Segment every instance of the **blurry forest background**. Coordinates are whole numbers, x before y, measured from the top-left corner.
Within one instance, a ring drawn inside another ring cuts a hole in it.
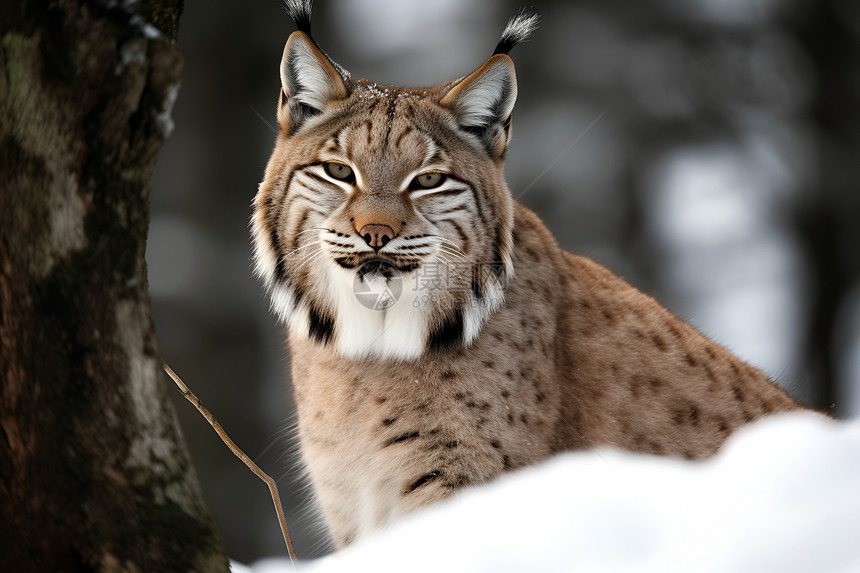
[[[773,377],[801,401],[843,417],[860,414],[860,69],[860,3],[849,0],[595,0],[532,2],[543,23],[534,39],[514,49],[520,88],[506,170],[512,194],[541,216],[565,248],[598,260]],[[147,255],[154,317],[164,357],[210,408],[238,444],[279,481],[297,550],[304,558],[325,550],[312,518],[303,516],[309,506],[289,431],[294,421],[283,332],[269,313],[261,285],[252,277],[248,226],[252,200],[273,144],[280,58],[293,24],[277,0],[250,3],[222,0],[190,0],[182,17],[178,44],[186,61],[182,89],[174,111],[175,131],[162,150],[153,183],[151,231]],[[517,2],[485,0],[319,0],[314,12],[314,36],[324,49],[355,76],[400,85],[429,85],[472,72],[489,56],[506,21],[520,7]],[[232,557],[244,562],[285,552],[266,488],[232,457],[203,420],[177,396],[177,409],[209,503]]]

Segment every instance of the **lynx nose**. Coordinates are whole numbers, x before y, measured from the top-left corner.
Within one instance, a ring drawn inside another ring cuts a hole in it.
[[[393,229],[387,225],[377,224],[366,224],[359,231],[359,235],[364,239],[366,243],[377,251],[395,237],[395,233]]]

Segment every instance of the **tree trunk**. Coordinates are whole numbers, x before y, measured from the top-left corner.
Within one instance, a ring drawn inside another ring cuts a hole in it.
[[[182,1],[116,2],[41,0],[28,2],[3,2],[0,8],[0,371],[0,567],[5,571],[222,571],[228,568],[220,537],[204,503],[169,400],[150,311],[144,255],[149,215],[149,185],[158,150],[172,127],[169,112],[178,88],[182,61],[174,45]]]
[[[850,415],[850,405],[838,403],[848,395],[838,387],[840,352],[848,352],[849,347],[840,340],[838,327],[853,288],[860,284],[860,258],[856,249],[860,241],[860,194],[857,190],[860,177],[857,161],[860,139],[857,105],[860,89],[857,80],[857,56],[860,40],[854,26],[860,13],[854,4],[828,0],[820,0],[806,6],[805,17],[797,23],[795,33],[809,57],[814,68],[817,88],[810,107],[810,119],[815,127],[818,187],[810,191],[796,213],[797,225],[813,271],[812,321],[807,332],[808,345],[807,354],[811,377],[816,381],[811,405],[818,408],[844,415]]]

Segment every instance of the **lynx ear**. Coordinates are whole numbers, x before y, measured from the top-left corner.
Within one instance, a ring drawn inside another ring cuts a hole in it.
[[[294,133],[310,117],[320,114],[330,103],[346,98],[349,93],[343,77],[349,74],[330,60],[304,31],[296,31],[289,38],[285,47],[280,70],[282,88],[279,109],[279,121],[288,134]]]
[[[510,137],[511,117],[517,94],[517,85],[513,61],[505,54],[494,54],[478,70],[462,79],[440,100],[440,104],[453,112],[461,129],[478,137],[490,156],[496,158],[502,158]]]

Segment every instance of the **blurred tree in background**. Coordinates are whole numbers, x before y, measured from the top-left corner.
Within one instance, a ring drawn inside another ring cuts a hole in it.
[[[843,417],[860,412],[860,197],[860,121],[858,117],[860,4],[846,0],[620,0],[544,1],[532,2],[544,21],[534,39],[513,51],[520,87],[506,172],[513,195],[538,213],[566,249],[592,257],[651,294],[714,339],[768,372],[801,401]],[[152,224],[148,255],[154,317],[164,354],[240,444],[280,481],[298,552],[305,557],[322,548],[313,519],[299,517],[308,504],[290,437],[293,420],[284,334],[268,311],[262,288],[251,275],[248,224],[252,200],[274,141],[279,61],[292,24],[277,0],[241,7],[225,0],[187,5],[179,45],[187,62],[174,118],[178,127],[161,154],[154,179]],[[355,75],[383,83],[431,85],[472,71],[489,55],[507,18],[520,7],[514,1],[320,0],[315,5],[314,36],[327,52]],[[181,405],[182,420],[207,496],[232,557],[245,561],[282,552],[278,528],[265,490],[235,461],[187,405]]]

